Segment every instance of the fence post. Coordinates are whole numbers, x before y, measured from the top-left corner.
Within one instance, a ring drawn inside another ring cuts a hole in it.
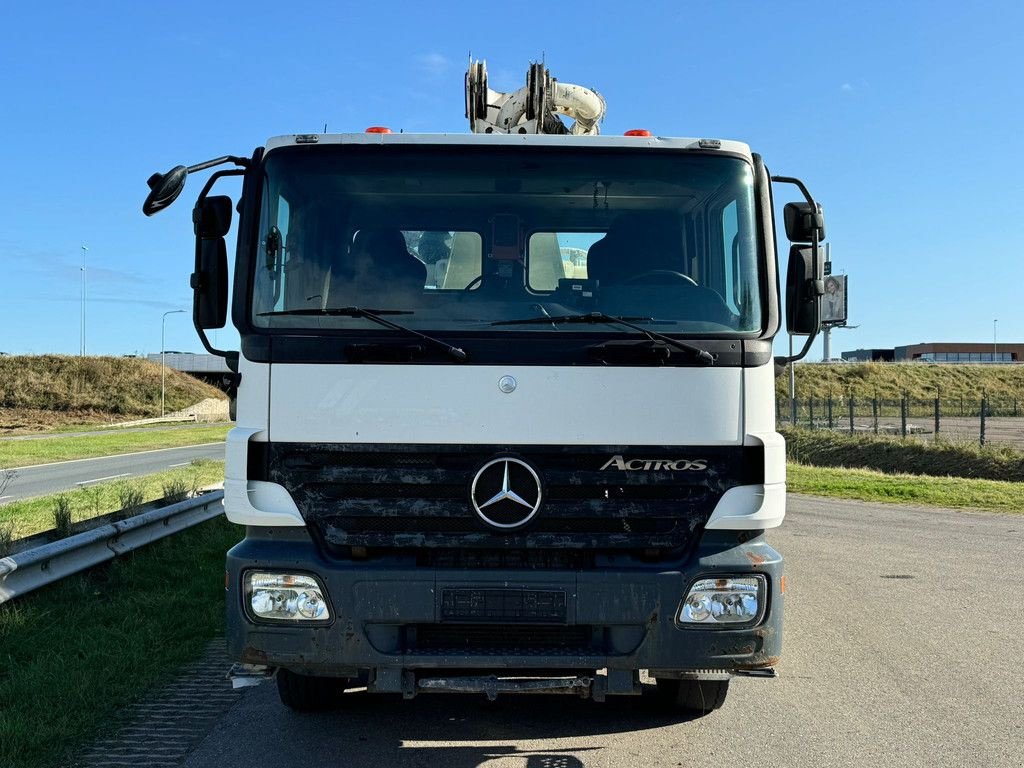
[[[790,399],[790,406],[791,414],[790,423],[792,427],[797,427],[798,405],[796,398],[795,397]]]
[[[809,428],[813,430],[814,428],[814,420],[813,397],[808,398],[809,424]]]
[[[936,397],[934,401],[934,435],[938,436],[940,429],[940,398]]]
[[[962,394],[960,396],[960,416],[963,417],[964,415],[964,398]]]
[[[848,398],[849,431],[852,436],[854,433],[854,417],[855,403],[852,394]]]
[[[981,402],[980,425],[980,445],[984,447],[986,436],[986,421],[987,397],[983,391]]]
[[[828,426],[829,430],[832,430],[834,426],[833,413],[833,399],[830,391],[827,402],[827,412]]]
[[[872,399],[873,428],[874,434],[877,435],[879,430],[879,404],[877,396]]]
[[[907,434],[907,412],[908,406],[906,393],[904,393],[901,398],[900,404],[901,408],[901,436],[905,438]]]

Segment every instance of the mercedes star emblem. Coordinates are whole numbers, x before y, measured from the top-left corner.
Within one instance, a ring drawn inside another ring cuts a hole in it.
[[[476,473],[471,490],[471,502],[475,511],[482,520],[495,528],[508,529],[521,527],[532,519],[540,507],[542,494],[540,479],[532,467],[517,458],[498,458],[487,463]]]

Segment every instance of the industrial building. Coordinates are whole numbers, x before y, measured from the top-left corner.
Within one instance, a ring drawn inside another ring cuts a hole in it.
[[[921,343],[896,347],[889,349],[859,349],[842,353],[842,359],[852,362],[923,362],[946,363],[1012,363],[1024,361],[1024,344],[990,343],[943,343]]]

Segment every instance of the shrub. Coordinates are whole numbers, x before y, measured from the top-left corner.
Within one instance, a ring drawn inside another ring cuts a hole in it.
[[[194,483],[191,483],[183,477],[177,477],[162,483],[162,490],[163,496],[158,505],[165,506],[183,501],[191,496],[194,491]]]
[[[143,504],[144,498],[144,494],[142,488],[137,484],[127,481],[123,481],[117,485],[116,490],[119,509],[116,516],[120,519],[132,516],[138,513]]]
[[[71,497],[67,494],[61,493],[54,498],[52,512],[53,510],[54,525],[55,533],[57,538],[62,538],[70,536],[73,519],[72,504]]]

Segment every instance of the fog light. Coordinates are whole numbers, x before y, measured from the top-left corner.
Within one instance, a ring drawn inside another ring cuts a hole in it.
[[[765,581],[762,575],[736,578],[702,579],[693,585],[681,605],[677,615],[677,622],[683,624],[703,624],[712,625],[753,623],[760,619],[764,609],[765,597]]]
[[[319,583],[311,576],[293,574],[258,572],[250,572],[247,578],[249,607],[254,617],[261,619],[291,621],[324,621],[330,618],[327,602]]]

